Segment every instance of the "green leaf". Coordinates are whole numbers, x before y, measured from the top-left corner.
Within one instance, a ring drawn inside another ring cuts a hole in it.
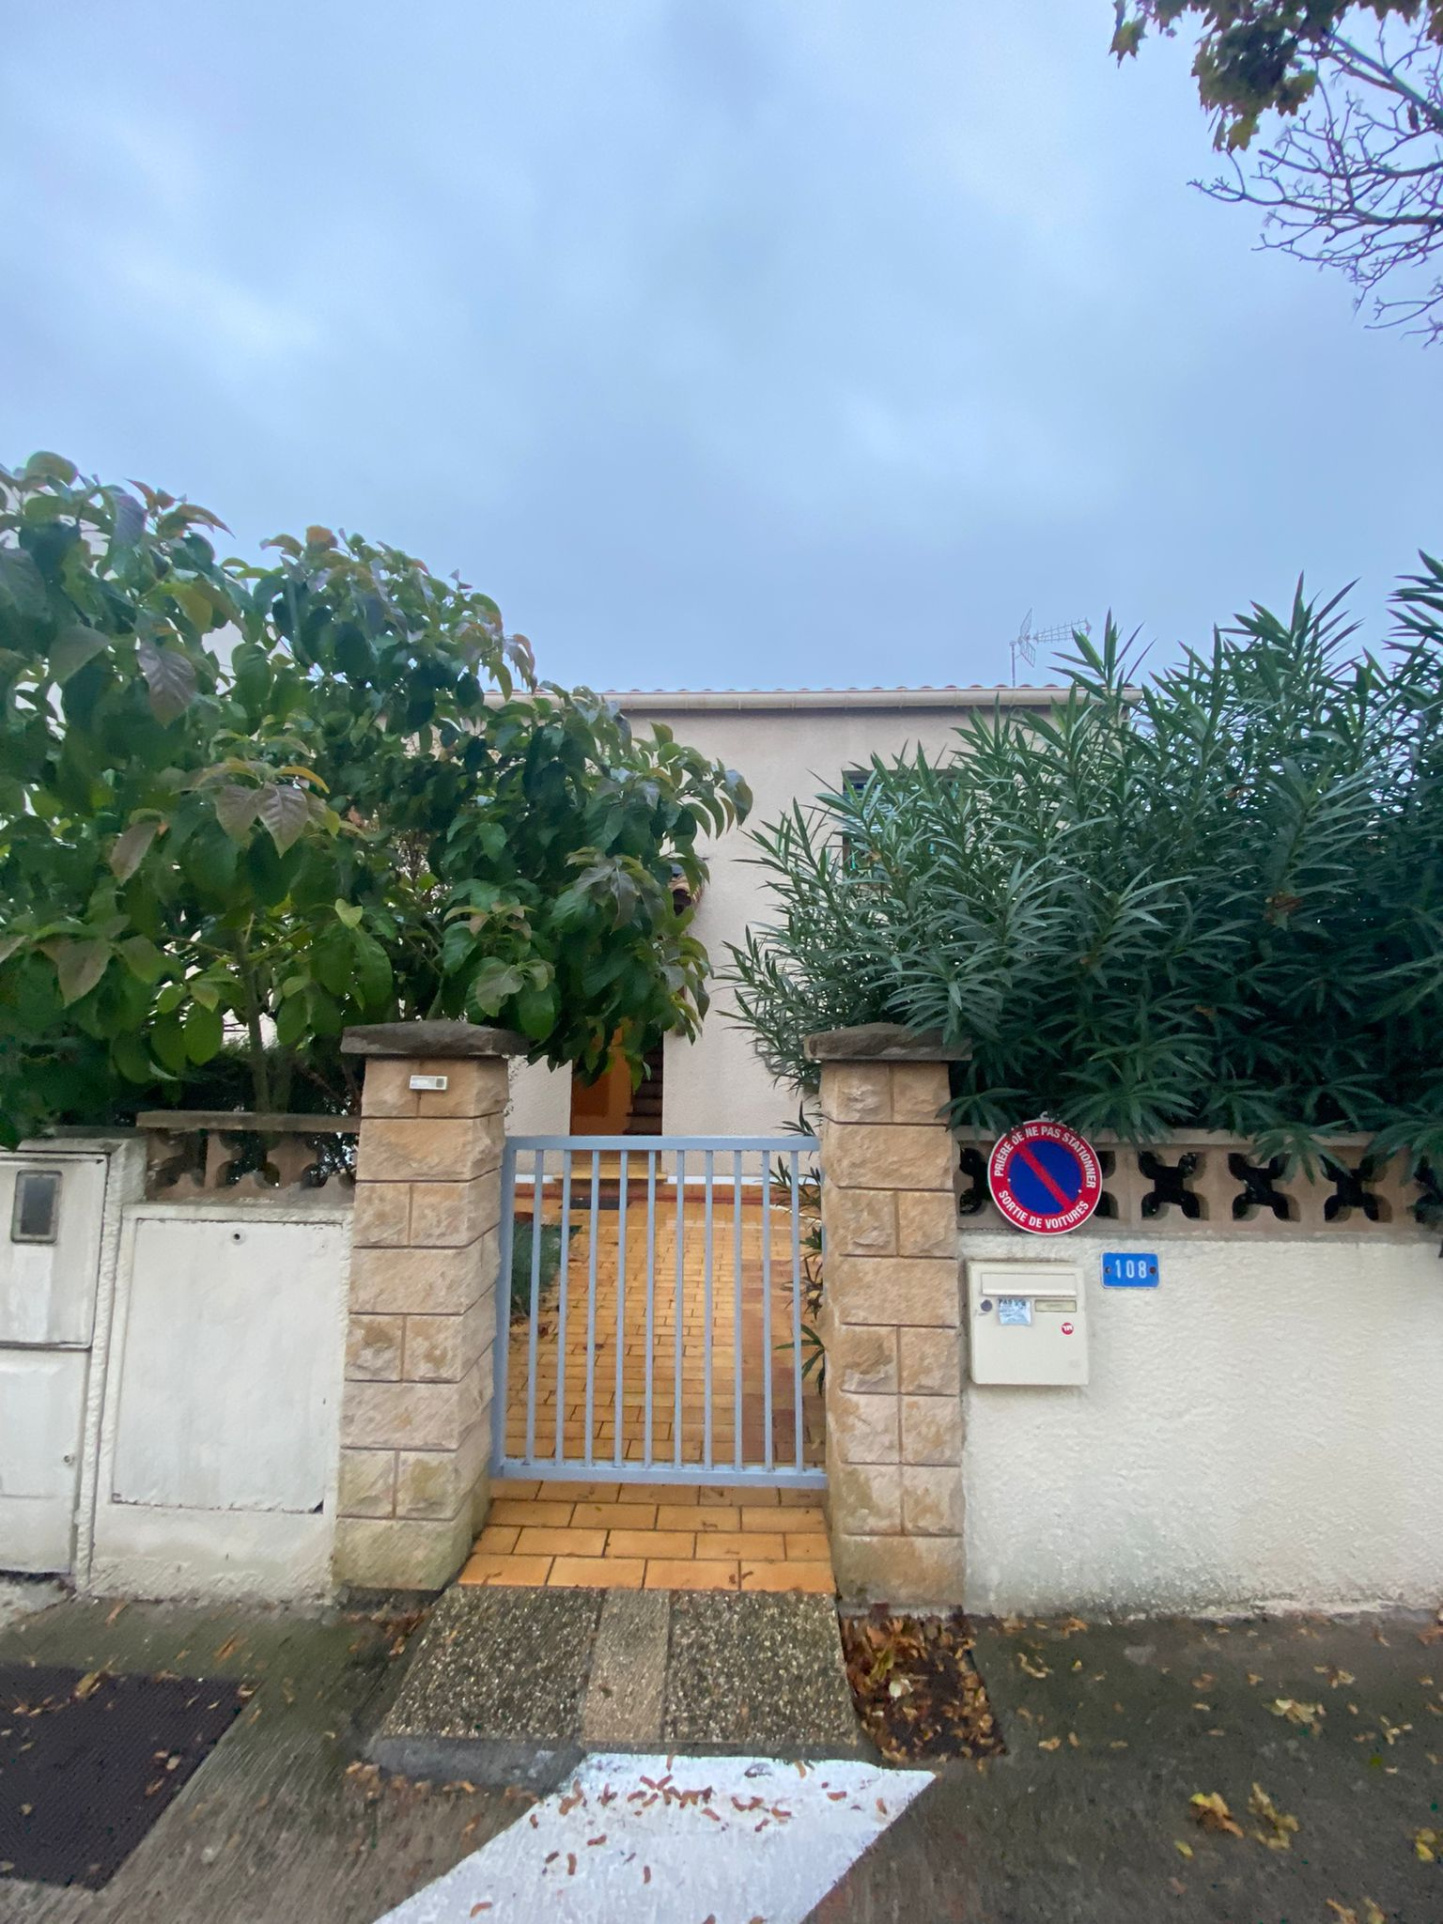
[[[31,620],[42,620],[48,615],[49,607],[44,579],[32,556],[24,549],[0,544],[0,607],[8,602],[18,616]]]
[[[117,946],[130,971],[141,980],[151,984],[157,981],[165,969],[165,958],[162,952],[150,938],[142,934],[135,934],[120,941]]]
[[[516,997],[516,1021],[521,1032],[533,1041],[543,1041],[555,1027],[558,1011],[557,998],[552,988],[527,987]]]
[[[213,791],[213,803],[217,819],[225,833],[236,843],[244,842],[256,817],[260,790],[238,784],[226,784]]]
[[[262,825],[270,834],[278,852],[283,855],[299,838],[311,817],[311,800],[302,788],[290,784],[268,783],[256,791],[256,812]]]
[[[10,934],[0,938],[0,964],[7,960],[30,939],[23,935],[15,934]]]
[[[111,1058],[120,1074],[133,1084],[145,1085],[155,1080],[156,1071],[141,1037],[133,1030],[112,1039],[110,1046]]]
[[[194,1002],[185,1018],[184,1027],[185,1052],[190,1061],[198,1065],[204,1064],[217,1054],[223,1044],[223,1017],[218,1009],[207,1008],[199,1002]]]
[[[507,1000],[518,993],[524,985],[524,976],[519,968],[493,957],[483,961],[472,982],[468,994],[468,1004],[473,1011],[487,1017],[496,1015]]]
[[[350,930],[358,929],[362,921],[364,912],[361,906],[348,903],[343,899],[338,898],[335,903],[335,912],[342,923]]]
[[[354,943],[356,938],[337,924],[332,924],[321,932],[312,949],[312,968],[315,979],[334,996],[348,996],[351,990],[354,967]]]
[[[182,1075],[187,1068],[188,1057],[184,1033],[178,1016],[172,1012],[163,1016],[152,1025],[149,1035],[150,1047],[163,1067],[176,1075]]]
[[[356,961],[355,984],[358,999],[365,1007],[375,1007],[387,1002],[391,994],[393,984],[391,963],[384,948],[370,936],[359,933],[352,937]]]
[[[112,872],[121,883],[127,881],[135,872],[154,839],[161,825],[157,819],[133,823],[118,837],[109,854],[108,861]]]
[[[137,646],[137,658],[150,692],[150,704],[156,719],[165,726],[185,712],[196,693],[197,681],[195,668],[188,657],[175,648],[160,646],[143,639]]]
[[[58,983],[63,1004],[68,1007],[92,991],[105,973],[112,952],[109,943],[88,939],[72,939],[58,941],[54,946]]]
[[[22,472],[22,478],[28,482],[46,481],[68,486],[74,483],[78,474],[77,466],[67,458],[49,451],[37,451],[28,459]]]
[[[306,998],[296,995],[282,1002],[275,1018],[277,1042],[284,1048],[294,1048],[306,1032],[309,1019],[309,1012]]]
[[[128,551],[138,544],[144,529],[145,515],[143,505],[124,489],[114,488],[107,491],[112,504],[113,522],[111,541],[111,554]]]
[[[62,684],[90,660],[110,646],[110,637],[86,625],[72,624],[60,630],[51,646],[48,659],[52,677]]]

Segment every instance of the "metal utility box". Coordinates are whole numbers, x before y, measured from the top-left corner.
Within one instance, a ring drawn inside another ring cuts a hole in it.
[[[0,1568],[31,1573],[64,1573],[71,1570],[90,1354],[94,1330],[108,1155],[43,1147],[0,1154]]]
[[[1081,1386],[1088,1382],[1087,1320],[1081,1267],[1072,1263],[1002,1259],[967,1261],[970,1373],[974,1384]]]

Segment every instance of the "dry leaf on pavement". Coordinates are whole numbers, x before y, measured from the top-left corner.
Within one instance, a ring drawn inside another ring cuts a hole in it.
[[[1321,1720],[1326,1714],[1322,1703],[1310,1703],[1288,1698],[1276,1698],[1268,1706],[1272,1713],[1297,1725],[1309,1728],[1314,1736],[1321,1735]]]
[[[1194,1818],[1204,1830],[1223,1832],[1239,1837],[1243,1835],[1242,1829],[1233,1817],[1229,1807],[1220,1793],[1199,1793],[1194,1794],[1190,1800]]]
[[[1300,1828],[1296,1817],[1279,1812],[1268,1795],[1259,1784],[1254,1782],[1249,1800],[1249,1810],[1265,1824],[1268,1828],[1254,1830],[1252,1835],[1270,1849],[1279,1851],[1290,1850],[1292,1837]]]

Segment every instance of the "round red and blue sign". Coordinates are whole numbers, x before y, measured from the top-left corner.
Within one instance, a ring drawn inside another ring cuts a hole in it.
[[[1096,1209],[1103,1191],[1099,1158],[1087,1140],[1061,1123],[1043,1118],[1025,1122],[1003,1136],[995,1145],[988,1163],[989,1188],[1000,1212],[1011,1225],[1034,1235],[1064,1234],[1087,1220]]]

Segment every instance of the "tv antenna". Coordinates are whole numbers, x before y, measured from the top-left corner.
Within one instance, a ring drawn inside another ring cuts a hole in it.
[[[1046,629],[1036,631],[1032,630],[1032,610],[1029,609],[1022,622],[1018,634],[1009,644],[1011,684],[1015,688],[1018,684],[1018,658],[1030,666],[1035,664],[1039,649],[1049,650],[1071,639],[1076,631],[1090,636],[1090,623],[1085,619],[1076,622],[1057,624]]]

